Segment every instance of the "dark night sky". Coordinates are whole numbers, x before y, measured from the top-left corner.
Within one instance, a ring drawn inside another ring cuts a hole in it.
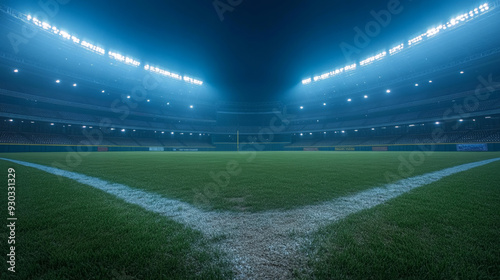
[[[232,11],[224,14],[225,20],[221,21],[213,5],[213,0],[110,1],[96,0],[72,0],[62,8],[49,22],[92,42],[115,49],[124,54],[162,66],[167,69],[201,79],[231,100],[259,101],[277,99],[285,92],[298,85],[302,79],[342,66],[347,62],[340,48],[342,42],[353,44],[356,26],[362,29],[374,18],[369,12],[385,9],[391,0],[354,0],[348,1],[304,0],[245,0]],[[386,48],[391,47],[419,32],[424,32],[430,27],[483,2],[472,0],[420,0],[401,0],[402,13],[392,16],[392,20],[355,58],[365,58]],[[38,0],[3,0],[5,4],[21,12],[33,14],[43,9],[38,5]],[[228,0],[219,0],[225,4]]]

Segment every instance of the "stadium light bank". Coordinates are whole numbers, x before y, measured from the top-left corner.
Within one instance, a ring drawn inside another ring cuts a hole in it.
[[[102,56],[106,55],[106,50],[102,47],[81,39],[74,35],[73,35],[66,31],[50,24],[30,15],[25,15],[25,19],[30,23],[52,34],[59,36],[61,39],[72,42],[77,45],[87,50]],[[158,67],[153,67],[146,63],[144,70],[161,75],[165,77],[170,78],[199,86],[203,85],[203,81],[171,72]],[[109,49],[107,53],[109,58],[134,67],[139,67],[142,63],[137,59],[123,55],[116,51]]]
[[[386,51],[381,52],[373,56],[360,61],[359,66],[364,67],[381,60],[388,56],[391,56],[413,47],[426,40],[430,39],[443,32],[464,24],[486,13],[490,10],[490,4],[485,3],[467,12],[452,18],[444,24],[440,24],[413,38],[404,43],[402,43]],[[316,82],[334,77],[342,73],[355,70],[359,64],[355,63],[350,65],[330,71],[326,73],[302,80],[302,85],[307,85]]]

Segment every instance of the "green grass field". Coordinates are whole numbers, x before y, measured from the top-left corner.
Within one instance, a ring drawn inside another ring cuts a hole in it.
[[[7,265],[3,260],[1,279],[232,279],[233,273],[225,253],[212,246],[219,241],[206,238],[200,233],[161,215],[152,213],[91,187],[32,168],[0,160],[0,169],[5,180],[0,202],[2,217],[7,217],[7,169],[11,167],[16,169],[16,215],[19,223],[16,229],[17,278],[6,272]],[[91,153],[82,157],[78,164],[67,165],[67,153],[0,154],[1,157],[62,168],[186,202],[208,211],[224,211],[259,213],[271,210],[287,210],[320,203],[386,184],[396,179],[416,176],[462,164],[500,157],[500,153],[433,153],[416,159],[416,153],[334,152],[258,152],[254,158],[243,154],[227,152],[187,153],[151,152],[117,152],[113,153]],[[496,279],[500,277],[500,214],[499,161],[442,179],[412,191],[376,207],[356,213],[315,233],[311,244],[302,252],[311,256],[306,266],[295,270],[297,278],[336,279],[440,278],[467,279],[473,278]],[[2,226],[1,255],[8,254],[7,229]]]

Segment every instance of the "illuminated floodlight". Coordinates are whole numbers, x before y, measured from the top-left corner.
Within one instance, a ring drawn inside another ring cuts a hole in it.
[[[127,130],[123,129],[122,128],[121,132],[125,132]]]
[[[151,66],[147,64],[147,65],[144,66],[144,69],[151,72],[162,75],[166,77],[172,78],[177,80],[181,80],[183,79],[181,75],[174,73],[171,72],[157,67]]]
[[[165,103],[167,104],[168,107],[170,104],[170,102]]]
[[[54,123],[49,124],[52,126],[54,126]]]
[[[302,106],[298,107],[302,110],[305,108]]]
[[[393,55],[400,52],[404,49],[404,43],[401,44],[395,47],[390,49],[389,51],[390,55]]]
[[[423,40],[424,36],[425,36],[428,34],[426,33],[419,35],[415,37],[414,38],[409,40],[408,43],[409,46],[415,45],[419,43]]]
[[[388,89],[387,88],[386,93],[391,93],[391,91],[392,90]]]
[[[364,98],[367,99],[368,97],[368,95],[364,95]]]
[[[439,125],[441,123],[439,122],[435,122],[436,125]]]
[[[417,83],[416,82],[415,87],[418,87],[420,85]]]
[[[373,131],[376,129],[374,128],[370,129]]]
[[[460,71],[460,74],[464,74],[464,71]]]
[[[166,132],[162,131],[161,134],[164,134]]]
[[[465,120],[461,119],[460,118],[459,122],[463,122]]]
[[[358,130],[353,130],[356,132],[358,132]]]
[[[349,98],[347,101],[350,102],[353,100]]]
[[[110,130],[114,131],[116,129],[114,128],[110,128]]]
[[[429,80],[429,83],[433,83],[433,81],[431,80]]]
[[[195,107],[192,105],[190,105],[189,108],[192,109]]]
[[[9,122],[13,122],[13,119],[9,119]]]
[[[150,99],[148,99],[147,102],[150,102]]]
[[[368,58],[360,62],[361,67],[362,66],[365,66],[383,58],[387,55],[387,52],[384,51],[384,52],[378,54],[374,56]]]
[[[102,93],[105,93],[105,90],[102,90]]]
[[[110,51],[109,50],[108,54],[110,58],[114,59],[123,63],[131,65],[136,67],[140,66],[141,63],[138,61],[132,58],[125,56],[122,55],[116,52]]]
[[[350,65],[349,65],[342,68],[331,71],[318,76],[313,77],[314,82],[315,82],[333,77],[342,73],[353,70],[357,68],[357,64],[355,63]]]
[[[302,84],[304,85],[309,84],[312,82],[312,78],[310,78],[302,80]]]
[[[130,99],[131,98],[130,94],[128,97],[127,95],[127,99]]]
[[[310,133],[310,135],[313,135],[313,133]]]
[[[77,84],[75,83],[74,82],[73,87],[77,87]]]
[[[87,49],[96,53],[101,54],[99,55],[103,55],[105,54],[105,50],[104,49],[86,41],[82,41],[80,45]]]
[[[172,132],[171,131],[171,135],[174,135],[176,133]]]
[[[328,103],[323,103],[323,106],[326,106],[327,104]]]
[[[203,83],[202,81],[188,77],[189,76],[185,76],[184,75],[183,80],[186,82],[198,85],[202,85]]]
[[[300,133],[300,136],[303,136],[303,133]]]
[[[85,124],[83,127],[82,125],[82,128],[86,128]]]
[[[59,79],[54,82],[59,83],[61,82],[61,81]]]
[[[18,73],[20,71],[18,69],[14,69],[13,71],[14,73]]]
[[[344,134],[345,132],[346,131],[342,131],[340,132]]]

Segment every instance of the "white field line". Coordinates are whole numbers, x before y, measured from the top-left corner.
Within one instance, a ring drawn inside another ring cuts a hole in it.
[[[374,207],[413,189],[430,184],[448,176],[500,160],[499,158],[465,164],[401,180],[397,182],[360,192],[356,194],[339,198],[316,205],[307,206],[285,211],[274,210],[258,213],[244,213],[205,211],[199,209],[187,203],[166,198],[156,194],[133,188],[120,184],[112,183],[90,176],[32,163],[9,159],[1,158],[3,160],[34,168],[59,176],[68,178],[111,194],[129,203],[137,205],[149,211],[161,214],[187,226],[198,230],[210,237],[223,234],[227,237],[218,245],[232,257],[236,279],[288,279],[292,277],[291,270],[301,265],[303,260],[297,254],[304,242],[308,242],[307,236],[321,227],[344,218],[353,213]]]

